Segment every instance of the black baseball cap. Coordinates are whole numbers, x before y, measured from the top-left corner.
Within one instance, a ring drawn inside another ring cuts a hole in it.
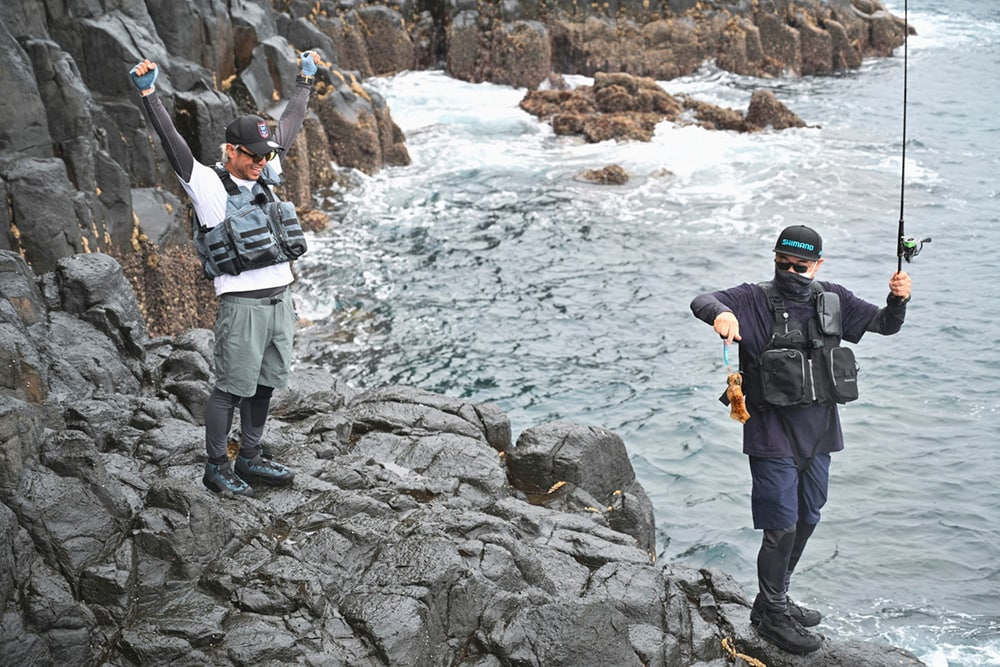
[[[225,137],[227,143],[244,146],[248,150],[258,155],[266,155],[281,148],[279,144],[272,140],[272,136],[266,121],[262,117],[255,115],[244,115],[235,120],[226,128]]]
[[[812,261],[822,259],[822,239],[818,233],[812,229],[803,225],[786,227],[780,234],[775,245],[774,252]]]

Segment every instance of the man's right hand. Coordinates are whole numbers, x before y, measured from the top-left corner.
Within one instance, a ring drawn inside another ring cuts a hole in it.
[[[725,340],[727,344],[731,343],[735,340],[740,342],[741,338],[739,331],[739,323],[734,313],[727,311],[718,315],[715,319],[713,325],[714,330]]]
[[[302,75],[309,77],[314,77],[316,74],[318,65],[321,61],[321,56],[320,52],[314,49],[314,50],[303,51],[301,54],[301,69]]]
[[[154,88],[154,84],[158,71],[157,65],[147,59],[145,59],[130,70],[129,74],[132,81],[135,86],[143,96],[150,94]]]

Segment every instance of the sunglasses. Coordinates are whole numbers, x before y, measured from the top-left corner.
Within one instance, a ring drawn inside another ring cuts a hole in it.
[[[274,159],[277,155],[277,151],[270,151],[264,155],[259,155],[247,150],[241,146],[237,146],[237,151],[248,157],[254,162],[269,161]]]
[[[789,262],[784,262],[776,260],[775,263],[775,267],[780,271],[786,271],[790,268],[794,270],[797,273],[806,273],[811,267],[807,264],[800,264]]]

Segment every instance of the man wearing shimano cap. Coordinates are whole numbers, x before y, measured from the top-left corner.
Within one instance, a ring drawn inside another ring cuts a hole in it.
[[[296,318],[289,288],[294,279],[289,260],[245,270],[236,275],[225,273],[214,278],[214,288],[219,298],[214,353],[216,383],[205,408],[205,442],[207,457],[202,483],[212,492],[250,496],[254,493],[248,479],[272,485],[291,485],[294,475],[287,467],[264,457],[261,442],[273,389],[286,387],[292,358],[292,342]],[[191,200],[199,224],[208,229],[219,225],[226,217],[230,196],[222,178],[227,171],[232,183],[253,195],[271,200],[270,189],[280,171],[280,156],[284,156],[303,124],[320,54],[314,51],[301,53],[301,69],[293,92],[274,132],[260,115],[243,115],[226,126],[219,171],[194,159],[191,149],[176,129],[157,94],[154,83],[159,70],[156,64],[145,59],[130,70],[131,80],[141,94],[143,106],[161,142],[169,162]],[[236,406],[240,408],[240,448],[234,467],[226,452]]]
[[[774,248],[774,278],[768,283],[748,283],[698,296],[690,303],[694,315],[711,326],[728,343],[739,341],[739,360],[750,418],[743,425],[743,451],[749,458],[752,481],[751,511],[755,528],[764,532],[757,560],[758,590],[750,617],[762,638],[792,653],[807,654],[821,647],[822,637],[806,629],[821,622],[820,613],[795,604],[787,595],[790,578],[820,518],[820,511],[827,499],[831,453],[843,449],[844,445],[837,404],[857,398],[853,353],[839,345],[842,339],[856,344],[867,331],[889,336],[901,330],[912,283],[905,271],[891,276],[886,304],[882,308],[861,299],[839,284],[814,280],[824,260],[821,235],[806,225],[786,227],[779,235]],[[829,360],[846,358],[848,362],[838,366]]]

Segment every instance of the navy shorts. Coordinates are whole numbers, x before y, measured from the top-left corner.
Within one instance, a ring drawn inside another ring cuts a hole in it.
[[[752,492],[752,510],[754,529],[779,530],[795,526],[799,521],[809,524],[817,524],[820,520],[820,510],[826,504],[829,480],[830,453],[816,455],[809,468],[800,475],[793,458],[777,458],[749,457],[753,483]]]

